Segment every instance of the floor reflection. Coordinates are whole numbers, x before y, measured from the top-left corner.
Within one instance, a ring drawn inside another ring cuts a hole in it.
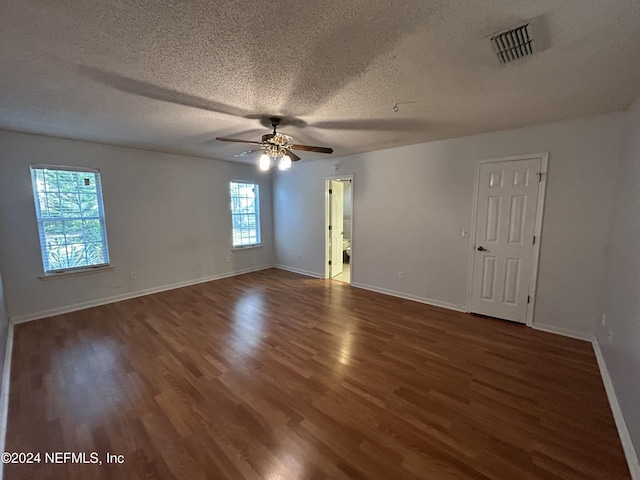
[[[296,450],[296,446],[292,445],[287,441],[285,446],[280,453],[274,460],[275,464],[273,470],[266,475],[264,479],[271,480],[300,480],[305,478],[305,473],[303,463],[299,462],[301,461],[289,452]]]
[[[255,290],[245,293],[242,298],[237,302],[233,310],[232,321],[232,333],[230,341],[232,348],[236,354],[250,355],[253,351],[260,343],[263,338],[265,333],[264,329],[265,301],[264,291],[260,290]]]
[[[353,336],[350,331],[345,331],[342,336],[340,348],[340,352],[338,358],[339,363],[344,366],[348,366],[351,362],[352,349],[353,343]]]

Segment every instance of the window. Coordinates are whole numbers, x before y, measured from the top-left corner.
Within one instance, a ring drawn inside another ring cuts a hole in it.
[[[57,273],[73,269],[108,265],[108,254],[100,178],[99,170],[74,167],[46,166],[38,165],[31,167],[31,172],[43,264],[45,273]]]
[[[258,184],[237,182],[232,181],[230,184],[231,206],[232,217],[233,247],[237,248],[260,245],[260,225],[259,202],[259,188]]]

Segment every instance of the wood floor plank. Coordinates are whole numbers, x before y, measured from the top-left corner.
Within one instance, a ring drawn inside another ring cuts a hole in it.
[[[6,479],[207,479],[242,480],[373,479],[486,480],[631,479],[591,344],[538,331],[516,324],[464,314],[351,287],[344,283],[313,279],[273,269],[169,291],[15,326],[6,451],[41,452],[96,452],[104,464],[6,464]],[[107,452],[124,456],[124,464],[105,462]]]

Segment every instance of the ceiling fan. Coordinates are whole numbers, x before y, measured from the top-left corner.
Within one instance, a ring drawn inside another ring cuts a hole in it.
[[[293,137],[277,132],[277,127],[280,125],[281,119],[276,117],[269,118],[274,133],[263,134],[261,142],[247,140],[219,137],[215,138],[220,141],[244,143],[258,145],[259,147],[242,153],[235,156],[241,156],[260,151],[264,151],[260,157],[259,166],[261,170],[266,171],[270,168],[272,158],[276,162],[279,158],[278,168],[281,170],[287,170],[291,165],[291,161],[298,161],[302,158],[290,150],[296,150],[307,151],[330,154],[333,153],[333,149],[328,147],[323,147],[295,144],[290,143]]]

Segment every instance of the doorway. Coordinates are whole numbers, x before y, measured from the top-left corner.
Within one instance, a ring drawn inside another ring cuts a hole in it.
[[[478,164],[475,187],[473,226],[470,285],[470,312],[531,325],[533,317],[545,188],[548,159],[548,154],[530,155],[483,161]]]
[[[352,272],[353,240],[353,188],[352,175],[327,178],[325,182],[325,196],[326,200],[325,217],[325,230],[326,234],[325,241],[325,278],[329,278],[346,283],[351,283]]]

